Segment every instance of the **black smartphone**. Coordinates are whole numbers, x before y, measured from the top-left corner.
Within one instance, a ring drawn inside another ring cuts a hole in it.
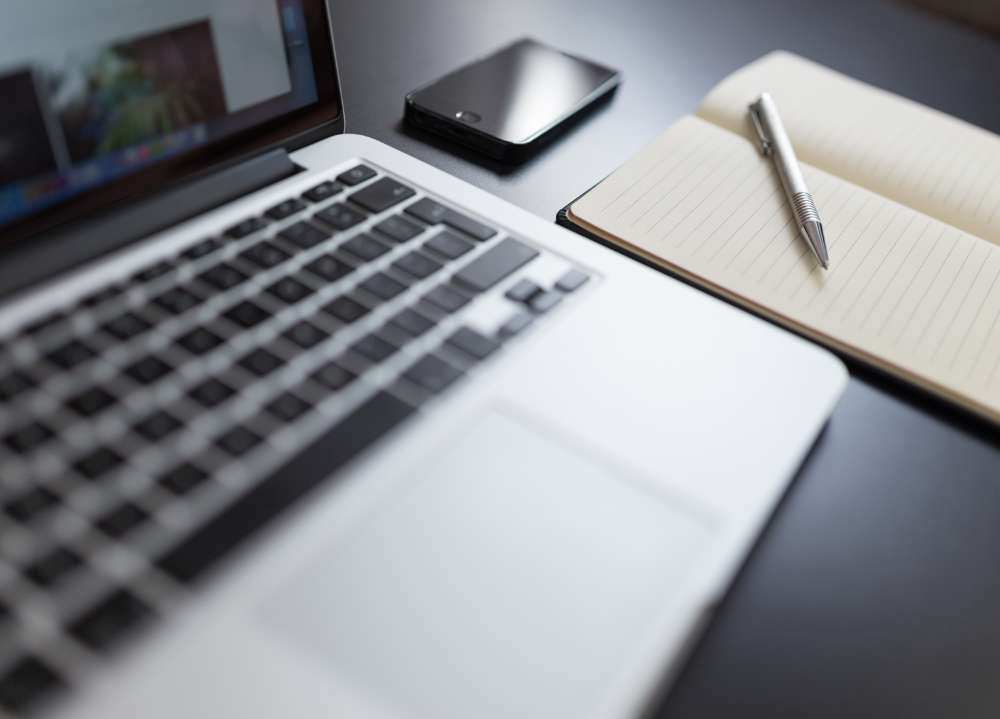
[[[502,161],[515,162],[525,159],[543,144],[554,137],[567,121],[597,101],[610,95],[620,85],[620,73],[613,69],[567,54],[531,39],[522,39],[410,93],[405,100],[405,117],[410,124],[454,140]]]

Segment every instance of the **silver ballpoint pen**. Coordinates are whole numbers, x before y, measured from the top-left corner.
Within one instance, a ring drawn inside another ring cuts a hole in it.
[[[773,100],[768,93],[762,93],[758,100],[749,106],[750,117],[760,140],[762,154],[773,158],[784,190],[799,226],[800,232],[824,269],[829,267],[829,256],[822,223],[811,194],[808,189],[793,149]]]

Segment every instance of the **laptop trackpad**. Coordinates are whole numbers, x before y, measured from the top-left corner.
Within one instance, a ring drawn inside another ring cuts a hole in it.
[[[642,641],[711,536],[711,525],[700,514],[647,490],[617,466],[575,449],[569,441],[499,411],[487,412],[437,458],[413,470],[408,489],[394,496],[372,519],[361,524],[354,535],[322,549],[285,593],[267,603],[268,625],[278,625],[344,679],[357,683],[410,716],[585,716],[600,702],[611,678]]]

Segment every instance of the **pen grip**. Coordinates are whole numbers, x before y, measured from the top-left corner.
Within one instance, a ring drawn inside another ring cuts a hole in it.
[[[821,221],[811,193],[807,192],[798,192],[791,196],[792,205],[797,221],[801,225],[811,221],[817,223]]]

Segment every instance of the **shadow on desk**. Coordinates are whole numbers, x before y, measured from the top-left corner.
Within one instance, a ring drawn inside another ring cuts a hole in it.
[[[921,388],[899,379],[875,367],[863,364],[841,355],[841,358],[849,368],[852,376],[888,394],[902,402],[940,420],[951,427],[962,431],[979,439],[995,448],[1000,449],[1000,429],[988,421],[957,405],[952,404],[927,392]]]

